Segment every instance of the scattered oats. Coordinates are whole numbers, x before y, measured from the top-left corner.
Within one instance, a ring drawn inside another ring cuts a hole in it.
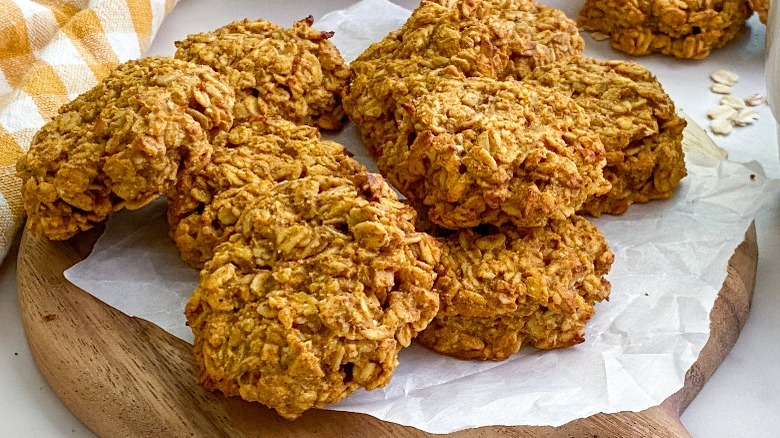
[[[758,119],[759,115],[757,111],[750,109],[743,109],[731,118],[731,121],[737,126],[744,126],[752,123]]]
[[[732,122],[727,119],[714,119],[710,124],[710,129],[714,134],[719,135],[728,135],[732,131],[733,127]]]
[[[727,105],[719,105],[707,111],[708,118],[713,119],[729,119],[737,114],[738,110],[731,106]]]
[[[601,32],[593,31],[595,32],[591,32],[591,37],[596,41],[604,41],[609,39],[610,37],[609,35]]]
[[[720,83],[713,83],[710,88],[711,91],[715,93],[722,94],[731,94],[732,90],[731,86]]]
[[[739,78],[737,74],[727,70],[721,69],[711,74],[710,77],[714,82],[725,85],[732,86],[738,82]]]
[[[766,103],[766,98],[761,95],[757,93],[756,93],[744,99],[744,103],[749,106],[757,106]]]
[[[742,99],[733,96],[727,95],[721,98],[720,103],[722,105],[726,105],[734,109],[739,110],[743,109],[746,105],[746,101]]]

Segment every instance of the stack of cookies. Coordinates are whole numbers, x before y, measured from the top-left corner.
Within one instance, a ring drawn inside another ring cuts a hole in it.
[[[434,350],[456,357],[501,360],[528,344],[547,349],[571,346],[584,341],[584,324],[593,314],[593,305],[609,296],[610,285],[604,277],[614,259],[602,234],[579,214],[623,213],[632,203],[669,198],[685,172],[681,142],[685,121],[676,115],[674,105],[652,74],[638,64],[627,62],[603,62],[581,56],[583,45],[574,22],[561,13],[530,0],[423,1],[403,27],[367,49],[350,65],[354,75],[343,102],[383,174],[421,212],[423,226],[441,242],[443,251],[434,288],[442,300],[438,315],[417,340]]]
[[[598,61],[581,56],[583,42],[574,23],[562,13],[528,0],[425,0],[404,26],[369,48],[348,67],[325,32],[313,30],[311,17],[285,29],[265,21],[242,21],[178,42],[175,58],[152,57],[125,63],[100,84],[61,109],[60,114],[42,128],[18,166],[30,231],[58,241],[95,226],[116,210],[140,208],[163,194],[168,198],[170,233],[184,260],[200,271],[200,283],[185,307],[186,319],[195,336],[194,353],[203,387],[268,405],[287,419],[340,400],[359,388],[372,389],[388,384],[400,351],[415,339],[437,352],[464,359],[503,360],[527,344],[546,350],[580,344],[596,303],[609,297],[608,271],[614,258],[602,233],[582,215],[621,214],[633,203],[668,198],[685,174],[681,144],[684,123],[654,77],[637,63]],[[383,176],[367,172],[341,145],[322,139],[319,130],[341,129],[349,116],[357,125]],[[403,203],[384,178],[407,198]]]
[[[60,110],[60,114],[40,130],[26,156],[18,163],[30,231],[53,240],[64,240],[103,221],[109,214],[124,208],[137,209],[164,194],[168,197],[170,232],[184,260],[201,271],[199,284],[184,310],[195,337],[194,353],[203,387],[264,404],[293,420],[308,409],[334,403],[360,388],[371,389],[388,384],[397,363],[397,354],[431,321],[438,309],[438,296],[431,290],[441,249],[434,238],[415,229],[416,212],[401,201],[380,175],[368,173],[340,144],[323,140],[318,129],[340,129],[347,121],[340,103],[350,72],[326,32],[314,31],[311,17],[285,29],[265,21],[241,21],[179,42],[175,58],[151,57],[123,64],[104,81]]]

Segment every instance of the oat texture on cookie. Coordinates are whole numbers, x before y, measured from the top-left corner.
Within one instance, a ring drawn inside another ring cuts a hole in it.
[[[602,175],[604,152],[598,137],[590,130],[587,116],[562,93],[534,90],[516,85],[516,80],[529,75],[534,69],[578,55],[583,47],[574,22],[558,11],[529,0],[486,1],[441,1],[424,1],[401,28],[371,46],[351,64],[353,79],[345,94],[344,107],[351,119],[356,123],[369,151],[378,159],[378,167],[401,192],[426,211],[432,223],[450,229],[511,222],[519,226],[540,226],[549,218],[564,218],[574,213],[589,195],[603,194],[609,187]]]
[[[397,60],[376,68],[367,64],[360,66],[345,100],[347,111],[360,128],[362,137],[377,159],[378,167],[393,185],[419,207],[425,209],[432,224],[452,229],[471,227],[485,223],[497,225],[510,222],[520,226],[541,226],[550,218],[564,218],[574,213],[588,197],[606,192],[610,186],[601,173],[606,162],[603,144],[590,126],[590,119],[580,107],[564,93],[543,86],[536,87],[513,80],[501,81],[489,78],[466,77],[454,66],[430,70],[418,68],[413,61]]]
[[[683,131],[687,122],[676,113],[674,104],[655,77],[645,68],[635,62],[613,61],[600,61],[583,56],[541,67],[523,81],[528,84],[548,86],[571,95],[573,99],[590,117],[591,127],[599,136],[605,148],[607,164],[604,168],[604,175],[611,185],[610,191],[605,194],[591,196],[581,208],[582,212],[596,216],[603,213],[622,214],[633,203],[667,198],[672,195],[679,182],[686,174],[682,144]]]
[[[433,0],[422,2],[403,26],[368,48],[350,64],[353,75],[352,81],[345,94],[344,106],[349,116],[358,126],[369,150],[376,155],[378,146],[387,141],[387,130],[392,128],[392,114],[410,82],[403,80],[410,75],[451,66],[465,76],[476,76],[496,79],[521,78],[530,73],[536,66],[548,64],[582,52],[583,44],[575,23],[559,10],[551,9],[532,0],[475,0],[471,1]]]
[[[748,0],[586,0],[579,14],[578,23],[581,29],[603,33],[609,36],[610,45],[614,48],[632,55],[643,55],[656,52],[688,59],[702,59],[709,55],[712,50],[719,48],[735,38],[747,19],[753,12]]]
[[[198,269],[213,256],[213,248],[231,234],[241,212],[251,204],[255,198],[277,183],[309,176],[324,175],[352,178],[364,171],[364,167],[350,156],[343,146],[335,142],[323,140],[315,128],[272,117],[261,117],[250,121],[238,122],[228,131],[220,133],[213,141],[214,152],[210,161],[206,166],[195,168],[186,167],[178,174],[176,182],[167,193],[169,203],[168,214],[171,234],[184,260]]]
[[[347,179],[330,176],[312,176],[279,183],[255,199],[253,205],[242,213],[230,238],[216,247],[214,257],[205,264],[199,285],[186,307],[187,320],[195,335],[194,349],[203,387],[269,405],[285,418],[294,419],[307,409],[339,401],[359,388],[373,389],[387,384],[397,363],[397,354],[436,315],[439,297],[431,290],[441,249],[434,239],[413,229],[414,210],[397,200],[378,175],[363,173],[360,178]]]
[[[582,343],[585,323],[593,313],[593,305],[609,295],[608,271],[614,257],[599,230],[577,214],[589,200],[609,195],[612,179],[619,185],[611,196],[637,203],[640,197],[625,193],[633,190],[665,198],[667,186],[649,190],[655,172],[658,179],[672,188],[682,176],[675,168],[683,154],[675,155],[677,129],[682,130],[671,103],[649,73],[632,64],[607,66],[581,58],[582,42],[571,19],[532,1],[424,1],[402,28],[367,49],[351,65],[353,77],[344,97],[345,111],[356,124],[381,173],[420,211],[419,226],[437,236],[444,249],[435,287],[441,302],[440,312],[417,340],[436,351],[458,358],[504,360],[524,345],[558,349]],[[610,149],[614,162],[638,155],[643,159],[614,179],[605,169]],[[567,79],[558,85],[539,79],[547,72],[558,72]],[[641,168],[644,173],[634,179],[626,174]],[[619,211],[611,206],[595,213]]]
[[[234,93],[221,76],[209,68],[178,60],[158,57],[150,57],[121,64],[116,70],[92,89],[60,108],[58,115],[40,129],[27,152],[17,163],[17,171],[22,180],[22,199],[28,216],[27,228],[37,235],[56,240],[66,239],[101,222],[111,213],[123,208],[136,209],[150,202],[172,185],[180,166],[196,169],[205,166],[211,155],[211,137],[231,126]]]
[[[407,101],[397,113],[398,134],[394,142],[386,147],[378,159],[378,166],[395,186],[413,202],[425,205],[430,221],[445,228],[456,229],[486,224],[501,225],[508,222],[523,227],[543,226],[548,220],[565,218],[573,214],[590,195],[605,193],[609,186],[602,174],[605,158],[603,146],[589,126],[589,120],[582,109],[564,94],[545,87],[522,86],[515,81],[501,81],[485,78],[449,79],[433,75],[427,92]]]
[[[264,20],[247,20],[237,21],[210,32],[191,35],[184,40],[177,42],[176,58],[182,59],[209,66],[223,74],[236,91],[237,101],[233,112],[237,120],[247,120],[259,115],[283,118],[299,124],[309,124],[323,129],[332,130],[341,128],[347,120],[341,105],[341,95],[349,77],[349,69],[336,48],[329,40],[333,33],[320,31],[312,28],[313,18],[309,17],[294,23],[290,30]]]
[[[339,144],[324,140],[317,129],[339,129],[347,119],[340,101],[350,73],[327,33],[313,30],[311,17],[286,30],[263,20],[236,22],[212,32],[194,35],[178,43],[177,57],[209,66],[225,76],[236,92],[233,126],[212,137],[213,155],[207,166],[181,169],[175,184],[168,191],[170,232],[185,261],[201,269],[201,282],[184,310],[195,337],[194,356],[200,372],[200,383],[207,389],[267,405],[287,419],[298,418],[305,410],[337,402],[359,388],[373,389],[387,384],[396,366],[398,351],[428,325],[438,309],[438,296],[432,289],[441,246],[432,236],[415,231],[416,211],[398,200],[395,193],[380,175],[370,174]]]
[[[604,237],[594,225],[578,215],[562,220],[549,222],[545,227],[523,228],[508,226],[461,230],[439,238],[443,251],[434,288],[440,297],[440,309],[436,317],[417,339],[421,344],[441,353],[463,359],[504,360],[526,344],[542,349],[569,347],[584,341],[585,323],[594,313],[594,304],[608,298],[611,286],[605,277],[614,258]]]
[[[527,74],[536,67],[582,52],[583,44],[575,23],[562,12],[540,4],[532,0],[426,0],[421,3],[404,25],[367,49],[354,62],[381,62],[390,59],[413,59],[426,68],[436,68],[454,65],[468,76],[479,76],[503,79]]]

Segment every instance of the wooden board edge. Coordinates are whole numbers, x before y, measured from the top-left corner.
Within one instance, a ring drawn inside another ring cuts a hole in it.
[[[736,342],[748,318],[754,292],[758,262],[758,249],[755,223],[753,221],[746,232],[745,239],[737,248],[729,261],[726,279],[710,314],[710,337],[701,352],[699,358],[687,372],[685,387],[667,402],[675,402],[673,408],[679,415],[684,411],[727,356]]]
[[[378,436],[411,437],[434,436],[412,428],[381,421],[367,415],[319,410],[311,411],[295,422],[287,422],[261,406],[206,392],[197,385],[188,345],[150,323],[126,316],[69,283],[61,274],[65,269],[83,258],[96,238],[96,232],[67,242],[51,242],[35,238],[25,231],[20,246],[18,265],[18,292],[24,328],[33,358],[48,384],[78,418],[100,436],[267,436],[299,437],[306,436]],[[454,433],[458,437],[552,437],[594,435],[601,437],[652,436],[690,436],[679,421],[679,415],[695,396],[732,347],[747,317],[754,287],[757,256],[755,228],[753,223],[729,262],[727,278],[711,314],[712,333],[699,358],[686,375],[685,387],[659,406],[635,413],[599,414],[558,427],[485,427]],[[77,366],[84,358],[88,354],[93,362],[89,369]],[[91,329],[75,339],[71,333],[83,331],[85,326]]]

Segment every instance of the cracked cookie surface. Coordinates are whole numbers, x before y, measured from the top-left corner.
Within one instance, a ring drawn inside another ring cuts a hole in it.
[[[176,43],[176,58],[183,59],[208,66],[223,74],[236,91],[236,102],[234,113],[237,120],[244,121],[259,115],[279,117],[301,124],[307,124],[328,130],[340,129],[347,120],[341,105],[341,94],[349,78],[349,69],[336,48],[329,40],[333,33],[319,31],[312,28],[313,18],[309,17],[294,23],[290,30],[264,20],[249,20],[237,21],[210,32],[194,34]]]
[[[586,321],[594,314],[594,304],[608,298],[611,286],[604,277],[609,270],[614,257],[603,236],[596,227],[582,217],[574,216],[560,221],[550,221],[545,227],[521,229],[511,226],[481,230],[460,230],[445,237],[439,237],[443,250],[434,289],[440,296],[440,309],[436,317],[417,339],[421,344],[438,352],[463,359],[502,360],[517,352],[522,346],[531,345],[541,349],[566,348],[584,341]]]
[[[382,62],[395,59],[413,59],[423,67],[433,69],[454,65],[466,75],[505,79],[509,77],[523,77],[536,67],[582,52],[583,43],[574,21],[566,17],[564,13],[530,0],[436,0],[422,2],[402,27],[366,49],[353,63],[372,62]]]
[[[350,64],[353,78],[344,95],[344,107],[351,120],[357,124],[369,151],[378,157],[382,145],[395,133],[393,115],[412,83],[406,79],[413,75],[424,75],[431,70],[444,69],[455,71],[465,77],[483,77],[502,80],[523,78],[538,66],[549,64],[582,53],[583,45],[575,23],[559,10],[552,9],[531,0],[475,0],[471,1],[437,0],[422,2],[403,26],[369,47]]]
[[[404,96],[396,104],[395,117],[385,143],[378,147],[378,167],[393,185],[416,205],[424,206],[432,223],[451,229],[471,227],[486,223],[500,225],[511,222],[520,227],[542,226],[547,220],[568,218],[591,195],[604,193],[609,187],[601,172],[606,158],[599,137],[589,127],[589,120],[582,109],[564,94],[545,87],[521,86],[516,80],[501,81],[485,78],[464,78],[449,68],[406,77],[400,85],[389,84],[388,88],[406,91],[387,91]],[[369,130],[373,127],[365,124],[364,129]]]
[[[211,154],[210,137],[231,125],[234,93],[221,76],[209,68],[170,58],[149,57],[124,63],[96,86],[60,108],[58,115],[40,129],[28,151],[17,163],[17,171],[22,180],[22,198],[28,217],[27,226],[34,234],[56,240],[64,240],[101,222],[111,213],[123,208],[136,209],[152,201],[172,185],[179,167],[199,168],[205,165]]]
[[[213,256],[213,248],[230,234],[241,212],[251,204],[255,198],[279,182],[317,175],[351,178],[365,171],[364,167],[350,156],[343,146],[335,142],[323,140],[315,128],[276,118],[259,118],[251,121],[237,123],[229,132],[220,133],[213,142],[214,152],[209,163],[203,167],[191,169],[185,168],[179,173],[176,184],[167,192],[169,202],[168,217],[171,235],[176,243],[184,260],[198,269]]]
[[[683,131],[687,122],[676,113],[674,104],[655,77],[645,68],[637,63],[618,61],[600,61],[585,57],[572,57],[566,61],[538,68],[522,82],[537,86],[547,86],[570,94],[575,102],[583,108],[590,118],[592,128],[599,136],[606,151],[606,164],[603,175],[613,186],[608,193],[590,197],[582,207],[581,212],[597,216],[603,213],[622,214],[633,202],[646,202],[670,197],[680,181],[686,174],[682,144]]]
[[[438,296],[431,291],[440,254],[439,244],[430,236],[414,231],[414,210],[398,201],[379,175],[366,173],[355,179],[315,176],[279,183],[263,193],[241,216],[231,237],[216,247],[215,254],[201,272],[201,281],[184,310],[195,337],[194,351],[203,387],[265,404],[289,420],[300,416],[303,411],[341,400],[358,388],[373,389],[387,384],[397,363],[397,354],[434,316],[438,308]]]
[[[643,55],[656,52],[681,58],[694,59],[702,59],[709,55],[712,50],[721,47],[736,37],[748,18],[752,13],[748,0],[628,0],[586,0],[579,14],[577,22],[582,30],[596,31],[609,35],[610,45],[615,49],[633,55]]]

